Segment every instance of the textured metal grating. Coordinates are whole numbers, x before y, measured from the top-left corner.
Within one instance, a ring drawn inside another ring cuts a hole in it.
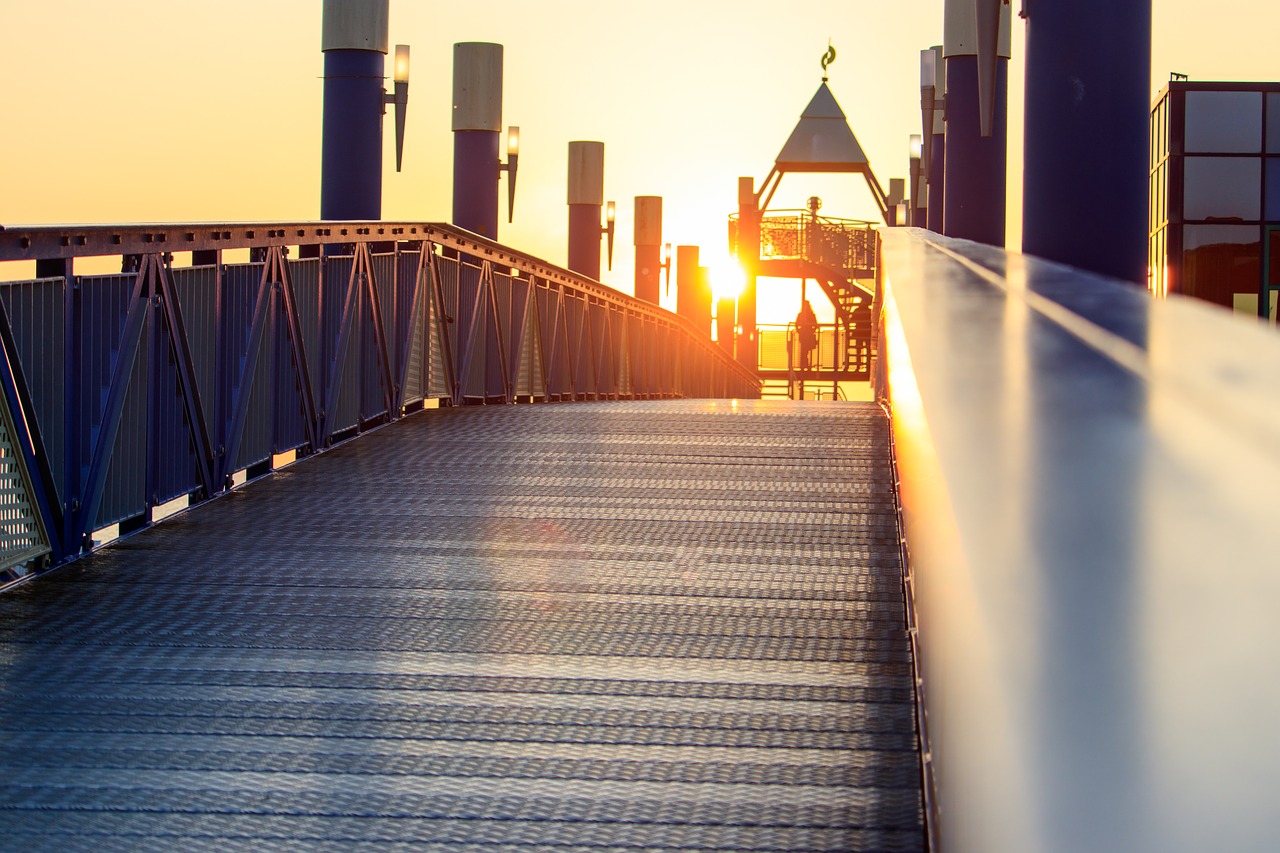
[[[31,480],[17,443],[15,429],[7,406],[0,406],[0,583],[25,574],[24,565],[50,552],[49,540],[32,494]]]
[[[680,401],[433,409],[269,477],[0,598],[0,848],[31,850],[453,850],[922,850],[917,740],[885,416],[873,405]]]

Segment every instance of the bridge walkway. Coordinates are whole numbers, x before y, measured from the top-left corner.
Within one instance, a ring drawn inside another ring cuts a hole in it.
[[[290,467],[0,597],[0,847],[27,850],[310,850],[487,849],[917,850],[923,847],[919,757],[886,418],[874,405],[777,401],[654,401],[430,410]]]

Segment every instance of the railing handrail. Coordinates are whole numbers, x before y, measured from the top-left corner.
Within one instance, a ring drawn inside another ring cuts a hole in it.
[[[401,221],[350,221],[221,222],[6,226],[0,233],[0,262],[214,250],[256,249],[305,245],[338,245],[361,241],[430,241],[502,265],[509,265],[647,317],[678,325],[698,340],[701,346],[744,380],[757,381],[754,374],[712,342],[707,331],[699,331],[688,319],[532,255],[446,223]]]
[[[1275,843],[1274,767],[1280,762],[1280,741],[1271,735],[1280,706],[1280,684],[1274,676],[1280,628],[1273,611],[1280,584],[1274,536],[1280,484],[1280,337],[1260,325],[1191,299],[1152,300],[1142,288],[1017,254],[906,228],[882,230],[884,396],[891,405],[922,702],[932,832],[944,851],[1269,850]]]
[[[680,326],[699,342],[699,346],[744,380],[757,381],[754,374],[710,340],[709,331],[699,331],[688,319],[537,257],[447,223],[406,221],[319,221],[164,223],[8,226],[0,232],[0,262],[69,259],[87,257],[216,250],[255,249],[309,245],[338,245],[358,242],[429,241],[501,265],[512,266],[644,316]]]

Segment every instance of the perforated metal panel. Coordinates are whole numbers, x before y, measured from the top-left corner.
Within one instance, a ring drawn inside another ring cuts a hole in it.
[[[341,850],[493,846],[497,849],[921,850],[918,757],[886,423],[877,406],[684,401],[457,408],[426,411],[204,506],[0,599],[0,802],[5,844],[22,849]]]
[[[50,552],[48,537],[32,496],[30,474],[27,470],[15,441],[15,431],[7,405],[0,405],[0,584],[9,579],[15,574],[23,574],[20,567]]]

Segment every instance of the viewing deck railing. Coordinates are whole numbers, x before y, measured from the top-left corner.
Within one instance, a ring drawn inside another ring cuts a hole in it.
[[[771,212],[761,219],[761,258],[781,260],[802,260],[820,264],[836,271],[874,271],[877,259],[876,227],[872,222],[817,216],[805,210]],[[738,214],[729,217],[730,253],[737,253]]]
[[[438,401],[455,404],[673,397],[757,397],[759,381],[686,320],[581,276],[453,227],[434,223],[312,222],[304,223],[79,226],[0,229],[0,261],[36,261],[35,279],[0,283],[0,380],[6,404],[1,422],[0,585],[48,563],[63,563],[95,545],[96,532],[118,525],[121,533],[146,525],[176,505],[208,499],[271,469],[280,456],[313,453]],[[118,273],[76,275],[75,259],[119,255]]]

